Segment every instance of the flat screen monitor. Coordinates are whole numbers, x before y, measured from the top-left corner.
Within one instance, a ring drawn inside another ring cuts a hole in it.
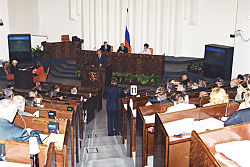
[[[11,34],[9,35],[8,35],[9,51],[10,52],[31,52],[31,39],[30,34]]]

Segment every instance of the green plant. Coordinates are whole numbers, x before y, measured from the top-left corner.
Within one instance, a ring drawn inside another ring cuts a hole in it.
[[[203,62],[199,62],[197,63],[190,63],[187,67],[188,71],[193,72],[202,72],[204,68],[204,63]]]
[[[161,81],[160,81],[159,77],[154,75],[154,74],[150,76],[151,75],[140,74],[136,74],[136,75],[129,73],[119,73],[113,72],[112,76],[120,78],[119,79],[121,83],[123,79],[125,82],[132,83],[133,80],[135,79],[140,83],[143,85],[150,84],[154,86],[158,84],[160,84]]]
[[[137,76],[130,73],[125,73],[124,78],[126,79],[124,80],[130,83],[134,80],[133,79],[137,78],[135,77]]]
[[[32,48],[32,53],[35,58],[42,57],[46,54],[48,54],[48,51],[44,51],[42,50],[42,46],[36,45],[36,47]]]
[[[81,71],[80,70],[76,70],[75,75],[76,73],[77,78],[80,78],[81,74]]]

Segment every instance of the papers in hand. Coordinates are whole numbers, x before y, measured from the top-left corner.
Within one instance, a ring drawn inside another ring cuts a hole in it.
[[[154,115],[144,116],[143,116],[146,123],[147,124],[151,123],[155,123],[155,113]]]
[[[249,160],[248,160],[250,153],[250,140],[244,140],[242,141],[236,141],[225,143],[220,144],[216,144],[215,147],[216,152],[222,153],[228,158],[232,160],[238,164],[240,166],[244,167],[248,167],[249,165]]]

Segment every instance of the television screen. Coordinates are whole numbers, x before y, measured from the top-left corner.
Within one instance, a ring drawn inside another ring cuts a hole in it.
[[[9,35],[8,37],[9,47],[9,51],[12,52],[31,52],[31,42],[30,35]]]
[[[205,63],[208,64],[220,66],[224,67],[224,63],[223,63],[225,60],[225,50],[223,49],[211,47],[206,47],[205,54]]]

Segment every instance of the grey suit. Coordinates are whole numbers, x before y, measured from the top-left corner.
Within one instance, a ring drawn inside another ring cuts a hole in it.
[[[29,135],[26,129],[23,129],[23,128],[11,123],[7,120],[5,119],[1,119],[0,117],[0,138],[5,139],[9,139],[19,141],[29,142],[29,137],[36,137],[37,137],[38,143],[38,144],[42,144],[39,134],[34,131],[31,131],[31,135],[29,136]]]

